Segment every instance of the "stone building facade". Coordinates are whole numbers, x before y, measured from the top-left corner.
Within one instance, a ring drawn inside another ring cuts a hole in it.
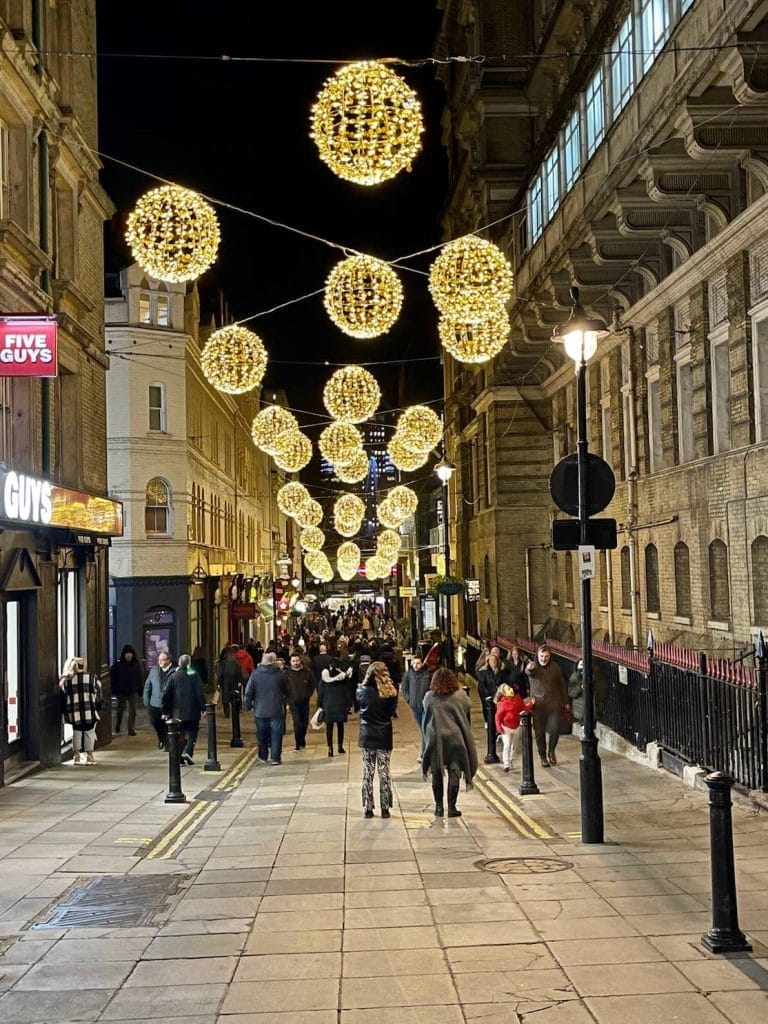
[[[202,325],[197,287],[157,282],[134,265],[109,278],[106,298],[107,350],[109,354],[107,431],[110,487],[125,505],[125,534],[113,544],[110,560],[110,613],[112,620],[112,650],[118,654],[125,643],[134,645],[148,669],[164,646],[175,656],[201,646],[210,665],[225,644],[255,638],[266,644],[272,633],[267,606],[277,558],[286,551],[298,566],[293,524],[277,510],[275,495],[284,478],[268,457],[254,447],[249,428],[261,401],[259,392],[235,397],[218,392],[203,377],[200,361],[201,350],[217,324],[210,318]]]
[[[0,376],[0,451],[4,495],[0,529],[0,659],[4,690],[0,705],[0,786],[31,765],[58,763],[68,737],[62,726],[57,681],[67,656],[83,655],[92,673],[107,676],[107,533],[119,530],[119,507],[106,502],[105,379],[107,360],[104,353],[102,225],[112,208],[98,181],[95,46],[95,3],[91,0],[5,0],[0,5],[0,310],[3,317],[29,313],[55,315],[58,322],[58,376],[48,378]],[[12,507],[4,496],[21,485],[52,492],[58,512],[35,514],[35,507]],[[92,510],[111,509],[110,528]]]
[[[573,554],[551,550],[551,523],[557,512],[547,492],[553,464],[576,447],[575,371],[551,331],[570,316],[569,286],[577,285],[588,314],[601,316],[612,329],[588,367],[589,446],[610,463],[618,480],[615,498],[605,513],[619,521],[619,549],[601,556],[593,591],[595,636],[642,647],[650,629],[656,638],[725,654],[745,651],[768,622],[768,112],[762,43],[768,32],[768,3],[740,0],[724,5],[715,0],[541,0],[518,4],[446,1],[436,54],[485,53],[486,64],[444,66],[447,100],[443,131],[451,167],[451,194],[444,221],[447,238],[497,222],[486,233],[505,248],[515,272],[511,339],[501,355],[479,371],[445,358],[450,453],[459,466],[451,516],[458,571],[484,580],[479,631],[571,637],[578,634],[578,589]]]

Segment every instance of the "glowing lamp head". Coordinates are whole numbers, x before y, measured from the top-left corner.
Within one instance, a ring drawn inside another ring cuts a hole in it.
[[[604,321],[599,318],[587,318],[580,300],[578,287],[571,287],[571,296],[574,303],[570,319],[565,323],[557,326],[553,333],[553,340],[562,342],[566,352],[576,365],[576,368],[590,360],[596,353],[599,341],[610,333]]]
[[[439,479],[444,485],[448,484],[457,468],[456,465],[445,457],[444,456],[435,467],[435,471]]]

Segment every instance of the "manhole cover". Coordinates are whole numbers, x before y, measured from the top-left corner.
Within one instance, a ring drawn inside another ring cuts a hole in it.
[[[481,870],[499,874],[531,874],[552,873],[567,870],[573,867],[572,863],[556,858],[503,858],[475,861],[475,866]]]
[[[138,927],[148,924],[156,913],[170,909],[170,902],[178,893],[180,886],[191,876],[185,875],[161,875],[142,877],[120,877],[108,876],[96,878],[76,887],[67,894],[66,898],[52,907],[44,920],[33,925],[33,929],[84,927]]]

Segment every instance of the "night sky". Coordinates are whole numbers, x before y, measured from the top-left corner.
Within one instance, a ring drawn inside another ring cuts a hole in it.
[[[436,244],[441,239],[440,218],[446,195],[446,167],[440,140],[440,118],[444,93],[431,65],[419,69],[395,68],[419,94],[425,117],[424,147],[409,174],[404,172],[391,182],[368,188],[340,181],[320,160],[309,134],[309,113],[316,94],[335,69],[334,64],[237,63],[108,57],[108,53],[350,59],[396,56],[413,59],[430,55],[441,16],[433,0],[390,0],[384,5],[343,2],[309,5],[190,0],[131,0],[130,4],[98,2],[100,149],[105,153],[207,194],[387,260]],[[365,342],[346,337],[329,321],[320,295],[250,323],[266,344],[271,362],[264,384],[285,388],[291,407],[322,413],[321,387],[331,370],[296,363],[418,359],[438,355],[437,320],[424,275],[401,273],[406,299],[399,321],[388,335]],[[218,307],[218,291],[222,289],[234,318],[243,318],[323,286],[327,274],[343,253],[219,207],[222,241],[218,263],[198,283],[209,307]],[[385,393],[383,407],[438,398],[442,392],[441,365],[435,360],[406,364],[398,393],[399,362],[373,369]],[[139,196],[157,183],[104,159],[103,183],[123,219]],[[425,271],[434,257],[425,257],[416,266]]]

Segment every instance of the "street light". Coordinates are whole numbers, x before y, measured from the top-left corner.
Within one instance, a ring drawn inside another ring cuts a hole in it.
[[[273,607],[273,640],[277,645],[278,635],[278,602],[277,589],[278,580],[287,582],[290,578],[290,571],[292,563],[291,557],[286,553],[276,559],[279,576],[273,579],[272,591]],[[282,597],[283,589],[281,582],[281,596]]]
[[[449,524],[449,483],[457,467],[454,463],[448,460],[444,451],[442,457],[435,467],[435,472],[442,484],[444,493],[443,504],[444,548],[445,575],[450,575],[450,547]],[[453,643],[452,639],[450,595],[444,594],[445,606],[444,625],[445,639],[445,654],[444,659],[448,668],[454,669]]]
[[[579,762],[581,819],[581,837],[583,843],[598,844],[603,842],[604,826],[601,762],[599,757],[595,725],[591,632],[592,628],[591,579],[581,576],[581,634],[584,708],[580,758]],[[580,301],[578,288],[572,286],[573,309],[569,320],[555,328],[552,340],[562,342],[566,352],[575,362],[577,379],[577,449],[579,546],[589,545],[588,444],[586,410],[586,377],[588,360],[595,355],[599,340],[610,333],[602,319],[587,317]]]

